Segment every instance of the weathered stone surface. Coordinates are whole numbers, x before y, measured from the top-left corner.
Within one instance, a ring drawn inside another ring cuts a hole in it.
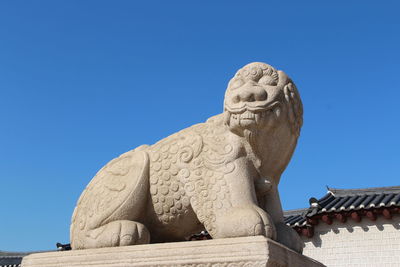
[[[80,249],[106,247],[185,240],[190,235],[199,232],[205,228],[214,239],[262,235],[277,241],[301,253],[303,244],[298,235],[283,223],[283,215],[277,187],[282,173],[289,162],[295,148],[302,123],[302,104],[295,85],[285,73],[263,63],[251,63],[239,70],[229,83],[225,94],[224,112],[211,118],[204,123],[197,124],[170,136],[151,146],[145,145],[128,152],[113,160],[99,171],[82,194],[75,209],[71,225],[71,244],[73,249]]]
[[[234,267],[245,266],[250,267],[257,266],[280,267],[322,267],[325,266],[305,256],[299,254],[276,242],[261,236],[248,237],[221,239],[202,241],[180,242],[156,244],[106,248],[40,253],[34,254],[24,257],[21,267],[72,267],[76,266],[105,267],[155,266],[171,266],[200,267],[216,266],[221,267],[236,266]]]

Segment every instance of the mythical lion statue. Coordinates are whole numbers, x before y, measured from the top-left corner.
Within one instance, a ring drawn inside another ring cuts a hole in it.
[[[153,145],[143,145],[112,160],[99,171],[83,192],[74,211],[70,232],[72,249],[79,249],[133,245],[138,244],[186,240],[188,236],[206,229],[212,238],[221,238],[262,235],[277,241],[301,253],[303,245],[296,232],[284,224],[281,205],[277,188],[282,173],[290,160],[296,145],[302,123],[302,104],[296,87],[287,75],[267,64],[255,62],[245,66],[236,73],[229,83],[225,96],[223,113],[210,118],[204,123],[197,124],[174,134]]]

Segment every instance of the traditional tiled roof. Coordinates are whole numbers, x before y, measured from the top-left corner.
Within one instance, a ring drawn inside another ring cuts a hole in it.
[[[284,222],[288,225],[293,227],[303,225],[306,221],[305,215],[308,210],[307,208],[303,208],[305,209],[300,209],[284,211]]]
[[[12,252],[8,252],[0,251],[0,267],[20,267],[21,265],[22,258],[26,255],[30,254],[28,253]]]
[[[312,226],[317,224],[320,219],[327,224],[331,224],[334,218],[344,223],[348,217],[357,222],[361,221],[363,215],[374,221],[376,220],[377,216],[383,216],[389,220],[394,212],[398,214],[400,205],[400,186],[394,186],[392,187],[367,188],[361,189],[340,189],[328,188],[327,194],[318,200],[314,198],[310,198],[310,206],[308,209],[285,211],[285,223],[300,232],[308,236],[312,236]]]

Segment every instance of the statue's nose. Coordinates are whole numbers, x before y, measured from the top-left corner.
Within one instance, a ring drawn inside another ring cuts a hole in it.
[[[245,102],[263,101],[267,99],[267,97],[268,97],[266,92],[262,87],[248,83],[247,83],[241,87],[232,97],[232,100],[234,103]]]

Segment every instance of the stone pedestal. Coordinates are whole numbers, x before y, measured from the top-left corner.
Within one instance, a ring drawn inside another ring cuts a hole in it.
[[[234,266],[245,266],[298,267],[323,267],[324,265],[312,259],[297,253],[285,247],[280,244],[262,236],[257,236],[253,237],[249,237],[182,242],[142,245],[93,249],[57,252],[36,253],[25,257],[22,262],[22,267],[71,267],[75,266],[108,267],[149,266],[217,266],[221,267]]]

